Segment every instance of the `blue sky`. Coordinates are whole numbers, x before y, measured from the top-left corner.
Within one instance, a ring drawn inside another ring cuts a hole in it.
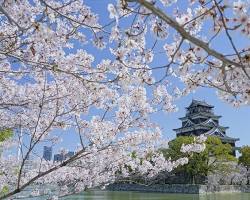
[[[230,105],[221,101],[216,95],[215,90],[209,89],[201,88],[203,89],[199,89],[194,93],[192,93],[176,102],[180,111],[176,111],[178,112],[162,115],[159,119],[160,124],[163,126],[166,134],[165,136],[169,138],[175,137],[175,133],[171,129],[180,127],[181,124],[178,118],[185,115],[185,107],[189,105],[192,99],[204,100],[208,103],[215,106],[214,111],[215,115],[221,115],[220,122],[221,126],[228,126],[227,135],[233,137],[240,138],[240,141],[236,143],[238,146],[245,145],[250,145],[250,106],[244,106],[237,108]]]
[[[239,108],[235,108],[228,104],[221,101],[216,95],[215,90],[206,88],[201,88],[176,102],[179,111],[172,113],[158,113],[153,116],[154,120],[158,122],[162,127],[165,138],[172,139],[176,136],[172,129],[180,127],[181,124],[178,118],[185,115],[185,107],[189,105],[192,99],[204,100],[215,107],[214,110],[215,114],[223,116],[220,120],[220,124],[224,126],[228,126],[227,134],[232,137],[240,138],[240,141],[236,143],[237,146],[250,145],[250,106],[243,106]],[[108,18],[107,5],[110,2],[114,2],[116,1],[102,0],[85,0],[85,3],[90,6],[92,11],[99,14],[101,24],[106,24],[111,20]],[[59,148],[63,147],[70,150],[74,150],[77,143],[79,143],[78,136],[69,130],[64,132],[63,137],[63,141],[61,145],[54,148],[53,153],[57,152]],[[95,60],[94,64],[98,63],[102,58],[108,58],[113,59],[108,50],[101,51],[92,46],[91,41],[89,44],[82,46],[82,47],[95,56]],[[221,36],[216,41],[216,49],[228,53],[227,49],[231,49],[228,42]],[[157,66],[161,66],[162,64],[166,64],[167,61],[165,55],[159,55],[155,60],[153,64]],[[236,34],[232,35],[237,38],[237,46],[243,46],[250,42],[247,41]],[[154,39],[149,34],[148,39],[148,43],[153,43]],[[181,8],[185,9],[186,3],[179,5]],[[171,79],[175,85],[180,84],[176,81]],[[81,48],[80,44],[76,44],[77,48]],[[155,76],[159,76],[160,72],[156,72]],[[63,131],[57,131],[61,133]],[[91,33],[86,33],[87,35]]]
[[[174,138],[175,134],[172,129],[180,126],[181,124],[178,118],[185,115],[185,107],[189,105],[192,99],[204,100],[211,104],[215,106],[214,110],[215,114],[223,116],[220,120],[221,125],[228,126],[227,135],[234,137],[239,137],[240,141],[236,143],[241,146],[242,145],[250,145],[250,106],[244,106],[237,108],[233,107],[233,106],[223,102],[217,97],[215,90],[207,88],[201,88],[196,91],[192,93],[187,96],[182,98],[176,102],[176,103],[180,111],[173,113],[159,113],[154,116],[156,120],[160,123],[164,131],[164,136],[170,139]],[[85,0],[85,3],[90,6],[92,11],[99,14],[101,23],[107,23],[110,19],[108,18],[107,5],[110,2],[116,2],[113,0],[104,0],[106,1],[98,0]],[[226,53],[228,49],[231,49],[228,41],[221,37],[217,37],[219,38],[215,41],[216,45],[214,48]],[[237,38],[237,46],[240,47],[250,44],[249,40],[246,40],[237,33],[233,33],[233,38]],[[159,65],[166,63],[166,56],[161,56],[156,59]],[[179,8],[185,10],[187,7],[187,1],[178,1],[182,3],[178,5]],[[148,38],[148,41],[151,42],[152,38]],[[95,51],[91,49],[91,51]]]

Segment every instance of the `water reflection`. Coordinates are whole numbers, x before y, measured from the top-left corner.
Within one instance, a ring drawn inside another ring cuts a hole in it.
[[[76,195],[64,198],[62,199],[65,200],[250,200],[250,193],[241,193],[215,194],[204,195],[190,194],[172,194],[152,193],[130,192],[119,192],[99,191],[93,191],[89,192],[85,192],[81,194]]]

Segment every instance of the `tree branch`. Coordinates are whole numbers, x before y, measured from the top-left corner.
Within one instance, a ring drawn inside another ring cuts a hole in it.
[[[189,33],[179,24],[173,19],[161,10],[155,7],[154,4],[151,3],[145,0],[133,0],[137,2],[145,7],[150,10],[153,14],[161,19],[173,28],[185,39],[200,47],[208,53],[208,54],[213,56],[227,65],[233,65],[237,67],[244,68],[244,66],[225,57],[224,55],[209,47],[209,45],[201,40],[193,36]]]

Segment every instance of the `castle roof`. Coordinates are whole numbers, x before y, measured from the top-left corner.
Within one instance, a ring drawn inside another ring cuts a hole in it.
[[[186,109],[187,109],[186,116],[179,118],[182,122],[182,126],[180,128],[172,129],[176,132],[177,136],[181,136],[182,135],[186,136],[190,135],[194,135],[199,136],[197,135],[203,134],[209,136],[215,136],[219,137],[222,141],[223,142],[232,144],[239,140],[239,138],[233,138],[226,135],[226,129],[228,129],[228,127],[221,126],[219,123],[219,118],[222,116],[219,116],[215,115],[212,109],[215,106],[210,105],[204,101],[195,100],[193,99],[191,103]]]
[[[179,128],[175,129],[172,130],[176,131],[176,133],[187,132],[194,130],[201,130],[199,129],[205,130],[212,131],[213,128],[216,128],[223,132],[225,132],[226,129],[228,129],[228,127],[218,126],[214,126],[210,124],[206,124],[200,123],[201,124],[196,124],[189,126]]]
[[[183,117],[178,118],[183,121],[187,120],[191,118],[191,119],[202,118],[208,118],[217,119],[221,118],[221,116],[215,115],[211,113],[203,112],[199,112],[197,113],[189,114]]]
[[[193,99],[190,105],[187,107],[185,108],[187,109],[198,106],[201,106],[209,108],[214,108],[214,106],[210,105],[204,101],[201,101]]]

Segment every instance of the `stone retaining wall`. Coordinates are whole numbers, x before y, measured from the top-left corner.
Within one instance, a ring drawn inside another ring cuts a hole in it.
[[[172,193],[180,193],[195,194],[216,193],[233,193],[246,192],[250,193],[250,185],[245,186],[231,185],[223,185],[215,186],[211,187],[206,185],[202,185],[182,184],[155,184],[150,186],[135,184],[120,183],[117,183],[110,185],[105,189],[112,191],[130,191],[151,192]]]

